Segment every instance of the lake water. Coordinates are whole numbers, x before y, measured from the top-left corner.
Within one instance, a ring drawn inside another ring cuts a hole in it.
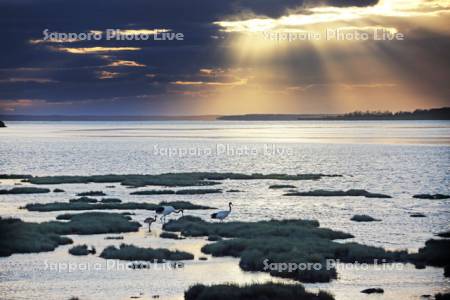
[[[355,235],[354,241],[395,250],[404,249],[415,251],[436,233],[450,229],[450,200],[413,200],[412,195],[420,193],[450,193],[450,121],[406,121],[330,122],[310,121],[288,122],[239,122],[173,121],[167,122],[7,122],[9,127],[0,130],[0,173],[43,175],[138,174],[156,174],[168,172],[203,171],[254,173],[313,173],[340,174],[344,176],[313,181],[286,182],[273,180],[236,181],[227,179],[220,187],[224,190],[238,189],[244,192],[203,195],[132,196],[129,189],[118,184],[113,188],[107,188],[108,184],[73,184],[59,185],[67,192],[62,194],[22,195],[0,195],[0,215],[18,217],[27,221],[43,221],[52,219],[61,212],[39,213],[18,209],[29,202],[67,201],[80,191],[103,190],[110,196],[129,201],[158,203],[163,200],[184,200],[226,209],[228,201],[233,201],[234,210],[229,219],[245,221],[292,218],[318,219],[322,226],[345,231]],[[0,299],[67,299],[75,295],[83,299],[128,299],[135,295],[147,300],[158,294],[161,299],[180,299],[184,290],[194,283],[249,282],[275,280],[266,274],[242,272],[239,268],[237,259],[208,257],[208,261],[199,261],[200,247],[207,242],[203,239],[188,239],[181,241],[164,240],[157,237],[162,225],[154,224],[155,231],[147,233],[145,227],[136,233],[125,234],[122,241],[104,240],[105,235],[71,237],[77,242],[96,246],[98,252],[108,245],[117,245],[123,242],[144,246],[186,250],[195,254],[197,259],[178,270],[152,270],[126,271],[101,269],[72,272],[45,270],[45,263],[67,262],[105,265],[105,260],[94,256],[78,258],[67,254],[68,246],[58,247],[55,252],[15,255],[0,259]],[[424,270],[416,270],[412,265],[405,265],[400,269],[352,269],[339,268],[339,279],[327,284],[305,284],[309,289],[327,289],[339,299],[362,299],[366,297],[358,291],[370,287],[381,287],[385,289],[384,295],[369,296],[373,299],[420,299],[421,295],[450,291],[450,279],[444,278],[442,269],[428,267]],[[341,190],[354,188],[392,195],[393,199],[370,199],[359,197],[282,197],[284,191],[267,189],[274,183],[294,184],[298,190],[325,189]],[[368,214],[383,221],[368,223],[356,223],[349,220],[355,214]],[[0,189],[13,187],[18,181],[0,179]],[[133,218],[141,223],[149,212],[138,210]],[[207,218],[211,211],[194,211],[193,215]],[[410,213],[424,213],[427,218],[410,218]]]

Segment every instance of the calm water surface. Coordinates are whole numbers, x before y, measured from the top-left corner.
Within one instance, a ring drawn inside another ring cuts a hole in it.
[[[225,208],[229,200],[235,204],[230,220],[252,221],[265,219],[302,218],[319,220],[322,226],[346,231],[354,235],[357,242],[393,249],[407,249],[415,251],[437,232],[450,229],[450,200],[413,200],[412,195],[419,193],[450,193],[450,122],[436,121],[300,122],[8,122],[9,127],[0,131],[0,173],[22,173],[36,175],[54,175],[127,174],[131,173],[154,174],[169,172],[200,171],[282,173],[312,173],[343,174],[341,178],[324,178],[318,181],[279,182],[274,180],[260,181],[224,181],[221,189],[242,189],[242,193],[176,196],[176,199]],[[72,237],[76,243],[86,243],[96,246],[98,252],[108,245],[117,245],[123,242],[144,246],[186,250],[196,255],[196,260],[187,263],[183,269],[126,271],[107,270],[105,260],[94,256],[78,258],[67,254],[68,246],[59,247],[55,252],[15,255],[0,259],[0,299],[67,299],[75,295],[83,299],[128,299],[133,296],[149,299],[158,294],[161,299],[181,299],[183,291],[194,283],[250,282],[276,280],[266,274],[242,272],[239,268],[237,259],[209,257],[207,261],[199,261],[201,246],[207,242],[203,239],[165,240],[158,238],[161,225],[156,223],[154,233],[147,233],[145,227],[136,233],[125,234],[123,241],[104,240],[104,235]],[[402,270],[373,268],[354,270],[339,268],[339,279],[328,284],[307,284],[308,289],[327,289],[339,299],[366,299],[359,291],[369,287],[384,287],[385,294],[370,299],[420,299],[421,295],[450,290],[450,280],[443,277],[443,269],[434,268],[416,270],[412,265],[403,265]],[[44,221],[54,219],[58,212],[40,213],[18,209],[29,202],[67,201],[80,191],[102,190],[112,197],[118,197],[125,201],[159,202],[163,200],[174,200],[174,196],[131,196],[131,190],[117,184],[110,188],[106,184],[58,185],[67,192],[62,194],[24,195],[0,195],[0,215],[19,217],[28,221]],[[273,183],[293,183],[298,190],[355,188],[392,195],[393,199],[369,199],[357,197],[303,198],[281,196],[284,191],[267,189]],[[45,270],[45,264],[60,262],[105,265],[99,270],[79,270],[75,272]],[[381,222],[355,224],[349,220],[353,214],[364,214],[379,218]],[[0,180],[0,189],[13,187],[17,180]],[[150,212],[136,211],[135,220],[142,222]],[[190,214],[207,218],[211,211],[197,211]],[[412,212],[424,213],[427,218],[410,218]]]

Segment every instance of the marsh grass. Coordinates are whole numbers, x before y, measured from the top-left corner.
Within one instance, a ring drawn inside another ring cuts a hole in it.
[[[439,293],[435,295],[435,300],[450,300],[450,293],[441,294],[443,293]]]
[[[31,175],[15,174],[0,174],[0,179],[28,179],[33,177]]]
[[[17,253],[31,253],[53,251],[58,245],[64,245],[74,243],[71,239],[61,236],[54,231],[48,223],[32,223],[24,222],[19,219],[2,219],[0,216],[0,256],[8,256]]]
[[[78,245],[71,248],[70,248],[68,252],[72,255],[79,256],[84,256],[89,254],[88,246],[86,245]]]
[[[446,238],[450,238],[450,231],[444,231],[446,232],[441,232],[437,234],[436,235],[440,237]]]
[[[296,188],[296,186],[292,185],[286,185],[274,184],[276,185],[271,185],[270,184],[269,189],[279,189],[292,188]]]
[[[175,194],[175,191],[173,190],[147,190],[143,191],[136,191],[129,194],[131,195],[168,195]]]
[[[64,222],[53,221],[41,223],[32,223],[24,222],[18,219],[0,219],[0,256],[8,256],[15,253],[32,253],[37,252],[52,251],[59,245],[72,244],[72,240],[61,235],[77,234],[81,235],[111,233],[118,233],[138,231],[140,224],[136,222],[131,222],[127,217],[120,214],[96,212],[90,212],[79,214],[67,214],[58,216],[57,220],[68,220]]]
[[[440,267],[444,267],[450,264],[450,240],[446,239],[431,239],[426,242],[424,248],[420,248],[417,254],[411,254],[413,261],[421,263],[428,265]]]
[[[427,216],[421,213],[413,213],[409,215],[411,216],[409,217],[418,218],[424,218]]]
[[[106,196],[106,194],[104,192],[100,191],[90,191],[86,192],[78,193],[77,196]]]
[[[263,180],[267,179],[278,180],[318,180],[324,177],[339,177],[343,175],[311,174],[299,174],[295,175],[279,174],[261,174],[257,173],[253,174],[229,173],[201,172],[191,172],[189,173],[168,173],[156,175],[105,175],[83,176],[52,176],[32,177],[26,180],[34,184],[52,184],[75,183],[121,183],[122,185],[135,187],[152,186],[166,186],[170,187],[183,186],[207,186],[220,184],[220,181],[227,179],[240,180],[251,180],[256,179]]]
[[[213,194],[222,193],[222,190],[220,189],[182,189],[184,190],[179,190],[174,194],[181,195],[190,195],[207,194]]]
[[[253,284],[241,286],[233,284],[224,284],[208,286],[198,284],[190,287],[184,294],[185,300],[227,300],[231,299],[236,300],[291,300],[295,299],[308,300],[334,300],[333,296],[325,292],[321,291],[317,293],[307,292],[303,286],[299,284],[264,283],[266,284]]]
[[[181,251],[171,251],[167,249],[161,249],[145,248],[137,247],[133,245],[121,244],[119,248],[117,248],[114,246],[109,246],[102,251],[100,257],[107,259],[115,259],[131,261],[149,261],[161,263],[167,260],[173,261],[182,260],[190,260],[195,259],[193,255],[189,253]]]
[[[218,235],[209,235],[207,239],[209,241],[218,241],[222,240],[222,237]]]
[[[97,199],[89,197],[83,196],[79,198],[71,199],[68,201],[71,203],[97,203],[98,201]]]
[[[10,190],[4,189],[0,190],[0,194],[36,194],[49,193],[50,191],[51,190],[46,188],[26,187],[15,187],[11,189],[8,189]]]
[[[382,220],[376,219],[368,215],[354,215],[351,219],[352,221],[359,222],[367,222],[380,221]]]
[[[182,239],[181,237],[174,233],[166,232],[162,232],[159,237],[162,238],[169,239],[173,239],[177,240]]]
[[[381,288],[367,288],[369,289],[365,289],[361,291],[361,293],[370,294],[380,294],[384,293],[384,290]]]
[[[125,238],[122,236],[109,236],[105,237],[105,240],[122,240]]]
[[[413,198],[420,199],[438,200],[446,199],[450,199],[450,195],[438,194],[416,194],[418,195],[414,195]]]
[[[183,189],[178,191],[170,190],[152,190],[138,191],[130,193],[132,195],[163,195],[167,194],[186,195],[209,194],[220,193],[222,193],[222,189]]]
[[[365,190],[357,189],[351,189],[346,191],[342,191],[336,190],[337,191],[329,190],[316,190],[304,192],[290,192],[283,195],[288,196],[305,196],[326,197],[337,197],[350,196],[355,197],[360,196],[368,198],[391,198],[391,196],[383,194],[377,193],[372,193]]]
[[[104,203],[121,203],[122,201],[121,199],[115,198],[104,198],[99,202]]]
[[[247,271],[261,271],[270,272],[272,276],[284,277],[306,282],[327,282],[337,277],[335,268],[325,268],[327,258],[350,263],[358,262],[363,263],[372,263],[383,260],[388,262],[399,261],[407,261],[407,252],[390,252],[380,248],[367,246],[355,243],[338,243],[332,240],[352,238],[350,234],[319,227],[318,221],[304,220],[277,220],[254,222],[240,222],[212,223],[206,222],[196,217],[186,216],[177,220],[173,220],[163,226],[166,231],[180,232],[184,236],[217,236],[231,238],[206,245],[202,248],[202,252],[216,256],[231,256],[240,258],[240,267]],[[290,272],[279,270],[273,270],[265,268],[265,261],[269,263],[291,263],[300,264],[317,263],[323,266],[318,270],[311,269],[303,271],[297,270]]]
[[[163,206],[172,206],[176,209],[195,210],[208,209],[212,209],[212,207],[197,205],[184,201],[175,201],[171,202],[160,202],[159,204],[147,203],[137,203],[133,202],[119,203],[96,203],[74,202],[67,203],[67,202],[40,203],[36,203],[24,205],[26,210],[33,211],[45,212],[52,211],[64,211],[91,210],[135,210],[139,209],[155,211],[158,207]]]

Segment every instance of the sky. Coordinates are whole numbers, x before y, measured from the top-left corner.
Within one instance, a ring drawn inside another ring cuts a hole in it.
[[[405,110],[450,106],[450,0],[167,0],[0,0],[0,114],[67,115],[212,115],[257,113],[340,113],[358,110]],[[105,38],[109,28],[132,38],[120,40]],[[71,39],[61,35],[72,33]],[[99,37],[87,39],[86,34]]]

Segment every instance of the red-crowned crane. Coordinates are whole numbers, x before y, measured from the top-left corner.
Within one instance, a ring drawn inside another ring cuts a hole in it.
[[[211,218],[214,219],[218,219],[222,221],[226,218],[228,217],[231,212],[232,208],[232,202],[229,202],[229,210],[225,210],[221,211],[211,214]]]
[[[170,214],[173,213],[180,213],[180,211],[183,217],[183,209],[176,210],[173,206],[161,206],[156,209],[156,213],[162,215],[160,219],[162,223],[165,223],[165,217]]]

